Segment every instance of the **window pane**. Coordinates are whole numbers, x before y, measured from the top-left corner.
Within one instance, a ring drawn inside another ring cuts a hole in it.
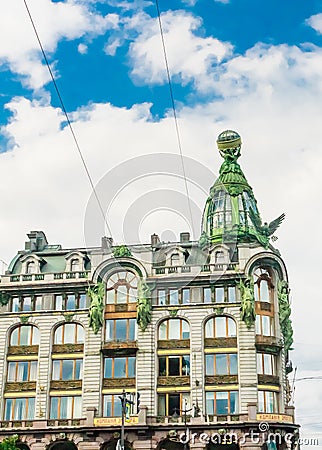
[[[230,318],[227,319],[228,323],[228,337],[235,337],[236,335],[236,324],[234,320]]]
[[[117,395],[115,395],[114,398],[114,416],[120,417],[122,414],[121,402]]]
[[[171,319],[168,321],[169,331],[169,339],[180,339],[180,320],[178,319]]]
[[[189,324],[185,321],[183,319],[182,324],[182,339],[189,339],[190,337]]]
[[[77,343],[84,343],[84,338],[85,336],[84,329],[81,325],[77,324],[76,326],[77,330]]]
[[[182,292],[182,303],[185,304],[190,303],[190,289],[183,289]]]
[[[128,339],[132,341],[136,340],[136,319],[129,319],[129,326],[128,335]]]
[[[269,289],[267,280],[261,280],[260,283],[260,300],[264,302],[269,302]]]
[[[103,416],[106,417],[111,417],[113,416],[112,405],[112,396],[110,395],[104,395],[103,400]]]
[[[50,415],[50,419],[57,419],[58,417],[58,397],[52,397],[51,400]]]
[[[158,293],[158,305],[165,305],[166,303],[166,294],[165,290],[159,290]]]
[[[79,309],[85,309],[86,307],[86,294],[80,294],[79,297]]]
[[[228,392],[216,392],[216,414],[219,415],[224,415],[228,413]]]
[[[35,398],[28,398],[28,412],[26,418],[26,419],[31,420],[35,419],[34,418],[35,412]]]
[[[30,337],[31,327],[29,326],[21,326],[20,329],[20,345],[30,345]]]
[[[159,376],[164,376],[168,375],[166,373],[166,357],[159,357]]]
[[[226,317],[216,317],[215,320],[215,330],[216,332],[215,337],[226,337],[227,333],[226,332]]]
[[[112,358],[105,358],[104,361],[104,378],[112,378]]]
[[[111,304],[115,303],[115,290],[113,289],[107,291],[107,298],[106,300],[107,304]]]
[[[30,331],[32,332],[32,340],[31,344],[34,345],[39,345],[40,336],[40,332],[39,332],[38,328],[34,327],[31,327]]]
[[[216,360],[216,375],[227,375],[227,355],[225,354],[218,354],[215,356]]]
[[[75,341],[75,333],[76,329],[75,324],[65,324],[64,327],[64,344],[70,343],[74,343]]]
[[[209,319],[206,323],[205,328],[205,332],[206,338],[213,338],[214,336],[214,332],[213,319]]]
[[[264,367],[265,371],[264,373],[268,375],[273,375],[272,366],[272,356],[268,354],[264,354]]]
[[[207,376],[211,376],[214,375],[214,355],[206,354],[205,358],[206,368],[206,374]]]
[[[75,310],[76,308],[76,296],[73,294],[68,294],[66,300],[66,310]]]
[[[74,399],[74,405],[73,418],[81,418],[82,416],[82,398],[79,396],[75,396]]]
[[[261,412],[265,412],[264,399],[264,391],[258,391],[258,411]]]
[[[230,391],[230,414],[236,414],[239,412],[238,401],[238,392],[236,391]]]
[[[113,340],[114,338],[114,331],[113,333],[114,327],[114,321],[112,320],[106,320],[105,323],[105,340],[108,341]]]
[[[169,368],[169,376],[176,376],[180,375],[180,358],[178,357],[169,357],[169,362],[168,360]]]
[[[230,374],[233,375],[237,375],[238,371],[238,367],[237,354],[231,354],[229,355],[230,363]]]
[[[119,340],[124,341],[127,339],[126,330],[126,319],[119,319],[115,321],[116,330],[115,335],[116,340]]]
[[[63,310],[63,299],[62,295],[56,295],[55,298],[55,309],[61,311],[59,310]]]
[[[168,414],[172,416],[176,411],[180,416],[180,395],[178,394],[169,394],[169,400],[168,398],[169,405],[169,409]]]
[[[216,288],[215,289],[215,301],[220,303],[224,302],[224,288],[222,287],[218,287]]]
[[[207,414],[212,415],[214,415],[214,393],[212,392],[206,392],[206,410]]]
[[[53,361],[52,376],[52,380],[59,380],[60,378],[60,365],[61,361],[59,360],[55,360]]]
[[[271,335],[270,330],[270,317],[268,316],[261,316],[262,318],[262,334],[265,336],[269,336]]]
[[[182,356],[182,375],[190,375],[190,356]]]
[[[25,362],[19,362],[18,364],[17,381],[28,381],[28,363],[27,361]]]
[[[134,357],[128,357],[128,377],[135,377],[135,366],[136,358]]]
[[[14,382],[16,379],[16,362],[9,362],[8,365],[7,381],[10,382]]]
[[[211,303],[212,299],[211,298],[211,288],[203,288],[203,302],[206,303]]]
[[[19,310],[19,299],[18,297],[14,297],[13,299],[12,297],[12,312],[18,312]]]
[[[23,300],[23,311],[31,311],[32,309],[32,302],[31,297],[24,297]]]
[[[42,296],[36,296],[35,299],[35,310],[37,311],[42,310]]]
[[[234,287],[228,287],[228,302],[232,303],[236,302],[236,288]]]
[[[75,379],[82,379],[82,372],[83,362],[80,358],[79,360],[75,360]]]
[[[122,304],[127,303],[127,286],[125,285],[119,285],[116,292],[116,303]]]
[[[158,415],[163,416],[167,415],[166,414],[166,396],[162,394],[163,395],[158,395]]]
[[[12,415],[13,401],[12,399],[6,399],[5,406],[5,411],[4,418],[6,421],[10,421],[12,419]]]
[[[257,336],[258,335],[262,334],[261,333],[261,317],[260,315],[256,315],[255,328]]]
[[[274,413],[274,393],[272,392],[267,391],[266,393],[265,391],[266,399],[266,412],[269,413]]]
[[[159,338],[160,340],[164,340],[167,339],[166,333],[167,327],[167,323],[168,322],[164,321],[159,325]]]
[[[27,410],[26,399],[21,398],[17,398],[15,399],[14,412],[14,420],[22,420],[26,418],[27,414]]]
[[[169,291],[169,295],[170,305],[174,305],[179,304],[179,295],[178,290],[174,290],[170,289]]]
[[[62,363],[62,379],[65,380],[72,380],[73,378],[73,367],[74,363],[73,360],[63,360]]]
[[[55,331],[54,343],[57,344],[62,344],[62,326],[59,326]]]
[[[259,353],[257,355],[257,373],[259,374],[263,374],[263,364],[262,355],[263,354]]]
[[[18,338],[19,328],[15,328],[12,332],[11,335],[10,344],[13,345],[18,345]]]
[[[122,357],[118,358],[114,358],[114,377],[117,378],[121,378],[126,377],[126,359],[125,357]]]

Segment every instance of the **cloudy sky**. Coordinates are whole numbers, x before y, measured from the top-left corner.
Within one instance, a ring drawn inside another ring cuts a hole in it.
[[[146,0],[28,0],[28,4],[71,120],[84,158],[100,197],[110,230],[105,227],[80,158],[68,128],[29,20],[23,0],[0,1],[0,139],[1,239],[0,258],[7,263],[24,244],[26,233],[33,229],[44,229],[50,243],[61,243],[67,247],[99,244],[102,235],[112,233],[115,241],[148,242],[152,233],[157,232],[164,239],[174,239],[180,231],[190,230],[195,238],[199,238],[199,221],[210,184],[217,174],[221,162],[214,142],[222,129],[233,128],[241,134],[243,142],[241,165],[254,190],[263,219],[269,221],[285,211],[286,219],[278,232],[277,244],[289,268],[295,335],[295,350],[292,354],[297,378],[322,376],[320,265],[322,211],[321,204],[322,145],[321,140],[322,100],[322,1],[196,0],[159,0],[187,181],[185,186],[163,55],[155,2]],[[297,417],[306,437],[319,437],[322,447],[322,380],[296,380]],[[191,224],[187,196],[196,223]]]

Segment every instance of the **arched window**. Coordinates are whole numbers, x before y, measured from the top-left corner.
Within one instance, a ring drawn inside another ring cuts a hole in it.
[[[111,275],[107,281],[106,285],[107,293],[107,304],[120,304],[133,303],[137,301],[137,292],[138,278],[136,274],[130,271],[122,270]]]
[[[235,321],[232,318],[224,316],[217,317],[213,317],[207,320],[205,324],[205,338],[222,338],[235,337],[237,336],[236,325]]]
[[[72,259],[71,264],[71,270],[72,272],[76,272],[80,271],[80,263],[79,259]]]
[[[62,344],[60,345],[69,344],[80,344],[84,343],[84,328],[80,324],[72,323],[66,323],[57,327],[54,334],[54,344]]]
[[[15,328],[14,329],[11,333],[10,338],[10,345],[13,346],[22,346],[39,345],[39,338],[40,334],[38,329],[35,326],[31,325],[22,325]]]
[[[36,265],[35,261],[31,261],[27,263],[26,269],[26,273],[28,274],[32,274],[36,273]]]
[[[225,261],[225,256],[223,251],[216,251],[215,254],[215,263],[224,263]]]
[[[180,258],[179,253],[175,253],[171,255],[171,266],[176,266],[180,265]]]
[[[169,340],[174,339],[179,340],[186,339],[190,339],[190,335],[189,326],[188,322],[182,319],[167,319],[162,322],[159,326],[159,332],[158,336],[159,340]]]
[[[272,302],[272,296],[274,285],[273,287],[271,272],[269,268],[260,267],[255,270],[253,274],[254,282],[254,295],[256,301],[267,302]]]

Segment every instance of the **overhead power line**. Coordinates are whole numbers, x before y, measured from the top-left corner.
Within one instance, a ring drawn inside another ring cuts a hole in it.
[[[47,57],[38,32],[30,11],[26,0],[23,0],[31,23],[38,42],[40,48],[47,67],[52,81],[60,103],[63,112],[66,118],[67,123],[71,133],[77,150],[84,168],[95,197],[101,213],[109,234],[112,237],[111,229],[108,223],[100,200],[96,190],[90,173],[83,155],[75,133],[70,120],[61,95],[59,89],[52,71],[48,61]]]
[[[156,7],[161,38],[164,58],[166,69],[168,83],[174,119],[178,145],[181,161],[186,193],[187,197],[189,211],[191,222],[192,231],[194,232],[193,221],[193,217],[191,205],[185,168],[183,157],[182,147],[176,110],[173,91],[170,72],[167,54],[164,35],[159,5],[159,1],[155,0]]]

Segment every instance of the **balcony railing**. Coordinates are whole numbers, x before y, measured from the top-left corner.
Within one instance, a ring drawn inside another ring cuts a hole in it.
[[[180,273],[183,274],[190,273],[195,274],[201,272],[208,272],[212,273],[215,272],[238,271],[238,263],[218,263],[214,264],[194,265],[171,266],[153,267],[153,275],[166,275],[175,273],[176,274]]]
[[[17,283],[25,283],[44,282],[48,282],[60,280],[71,280],[71,281],[75,280],[85,279],[84,280],[88,278],[90,273],[89,271],[80,271],[76,272],[70,272],[48,273],[27,274],[11,275],[4,275],[2,278],[2,284]]]

